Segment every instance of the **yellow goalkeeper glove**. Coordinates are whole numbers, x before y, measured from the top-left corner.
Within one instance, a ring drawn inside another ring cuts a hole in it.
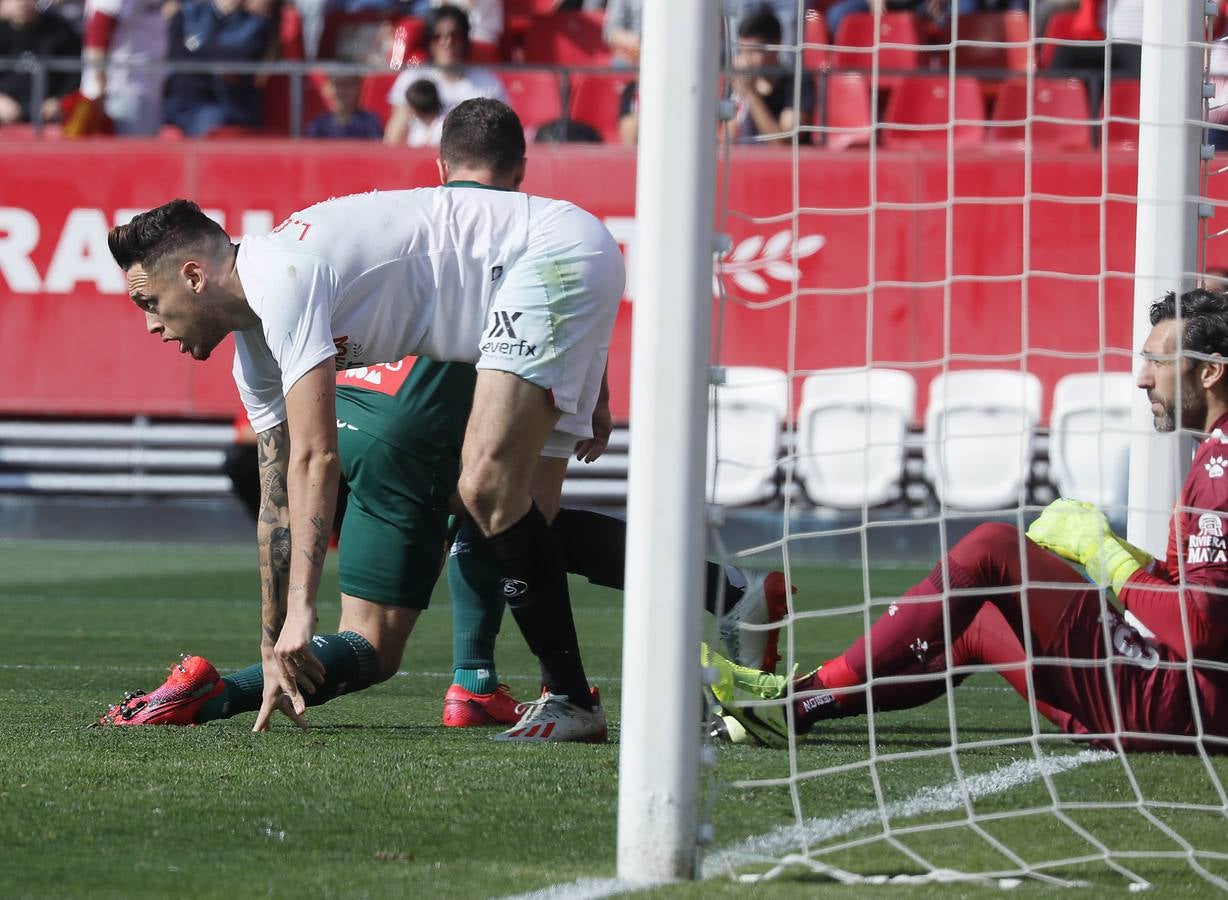
[[[1113,533],[1104,514],[1092,504],[1062,498],[1051,503],[1027,531],[1027,537],[1039,545],[1084,567],[1088,575],[1099,587],[1111,587],[1117,593],[1131,575],[1152,561],[1151,556]]]

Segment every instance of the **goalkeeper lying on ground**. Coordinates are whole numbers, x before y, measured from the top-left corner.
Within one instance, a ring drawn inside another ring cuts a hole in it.
[[[1102,512],[1087,504],[1058,499],[1021,535],[1013,526],[996,523],[978,526],[841,655],[793,681],[740,667],[704,649],[707,661],[718,669],[715,699],[752,735],[767,744],[785,744],[790,729],[805,734],[820,720],[865,714],[869,695],[877,711],[914,707],[944,694],[948,666],[1017,666],[998,670],[1026,699],[1025,638],[1030,639],[1031,657],[1069,659],[1073,664],[1038,662],[1030,665],[1037,711],[1068,734],[1090,736],[1100,746],[1194,752],[1200,735],[1208,752],[1228,752],[1228,540],[1225,536],[1228,495],[1228,358],[1228,295],[1196,289],[1180,297],[1184,337],[1178,350],[1175,294],[1153,304],[1138,384],[1151,402],[1157,431],[1173,431],[1180,425],[1205,432],[1173,514],[1166,561],[1155,560],[1112,533]],[[1111,590],[1125,609],[1153,635],[1145,638],[1096,588]],[[949,614],[951,646],[944,643],[944,605]],[[912,675],[918,679],[879,684],[878,678]],[[788,697],[786,704],[754,703]],[[1071,563],[1084,567],[1091,586]]]

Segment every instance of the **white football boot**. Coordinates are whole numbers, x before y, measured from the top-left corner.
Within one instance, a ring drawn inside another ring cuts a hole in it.
[[[766,572],[742,571],[747,583],[743,595],[719,621],[720,634],[729,658],[739,665],[771,673],[775,672],[780,656],[778,649],[780,627],[757,627],[779,622],[788,612],[785,575],[780,571]]]
[[[605,742],[608,738],[606,718],[601,704],[599,690],[591,688],[591,697],[594,705],[591,711],[571,703],[566,695],[558,695],[544,692],[539,699],[518,705],[517,710],[522,716],[512,728],[493,737],[495,741],[536,743],[547,742]]]

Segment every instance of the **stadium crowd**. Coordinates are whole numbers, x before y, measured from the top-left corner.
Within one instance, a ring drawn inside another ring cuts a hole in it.
[[[366,139],[418,146],[437,144],[444,115],[465,98],[490,97],[508,101],[538,140],[635,143],[641,0],[86,0],[0,0],[0,137],[113,135],[177,137],[295,136]],[[1026,109],[1026,72],[1036,69],[1035,112],[1075,123],[1035,130],[1032,141],[1063,147],[1091,147],[1100,139],[1092,117],[1108,96],[1104,75],[1111,72],[1113,117],[1136,115],[1143,0],[953,0],[921,0],[808,0],[800,17],[796,0],[739,0],[734,6],[730,91],[737,112],[727,131],[736,143],[789,143],[794,126],[813,126],[799,141],[839,148],[890,140],[892,123],[915,142],[946,142],[948,103],[933,75],[953,85],[957,120],[990,122],[991,127],[958,132],[956,142],[1019,141],[1020,107]],[[879,82],[872,91],[870,47],[878,40],[891,45],[878,51]],[[1110,143],[1131,143],[1131,128],[1109,135]],[[1032,35],[1046,38],[1032,58],[1026,43]],[[873,104],[884,131],[873,135]],[[802,53],[783,49],[804,42]],[[946,79],[952,60],[958,77]]]

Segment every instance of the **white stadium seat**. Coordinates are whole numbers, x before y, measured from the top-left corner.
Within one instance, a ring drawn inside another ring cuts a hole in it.
[[[1022,499],[1031,466],[1034,430],[1039,420],[1041,405],[1041,383],[1035,375],[1013,370],[966,370],[941,374],[931,383],[925,422],[925,463],[927,476],[940,502],[953,507],[972,510],[989,510],[1016,506]]]
[[[710,501],[724,505],[744,505],[770,500],[776,493],[776,472],[780,456],[781,433],[788,414],[788,379],[786,373],[777,369],[754,367],[727,367],[725,371],[725,383],[710,388],[707,475],[707,496]]]
[[[911,374],[900,370],[859,368],[825,370],[806,377],[797,425],[797,475],[811,501],[818,505],[842,508],[880,505],[900,498],[907,429],[915,414],[916,384]]]
[[[1092,503],[1103,508],[1124,507],[1127,497],[1131,407],[1140,401],[1131,373],[1123,372],[1110,373],[1083,373],[1064,376],[1056,383],[1050,422],[1049,454],[1051,467],[1050,479],[1061,495]]]

